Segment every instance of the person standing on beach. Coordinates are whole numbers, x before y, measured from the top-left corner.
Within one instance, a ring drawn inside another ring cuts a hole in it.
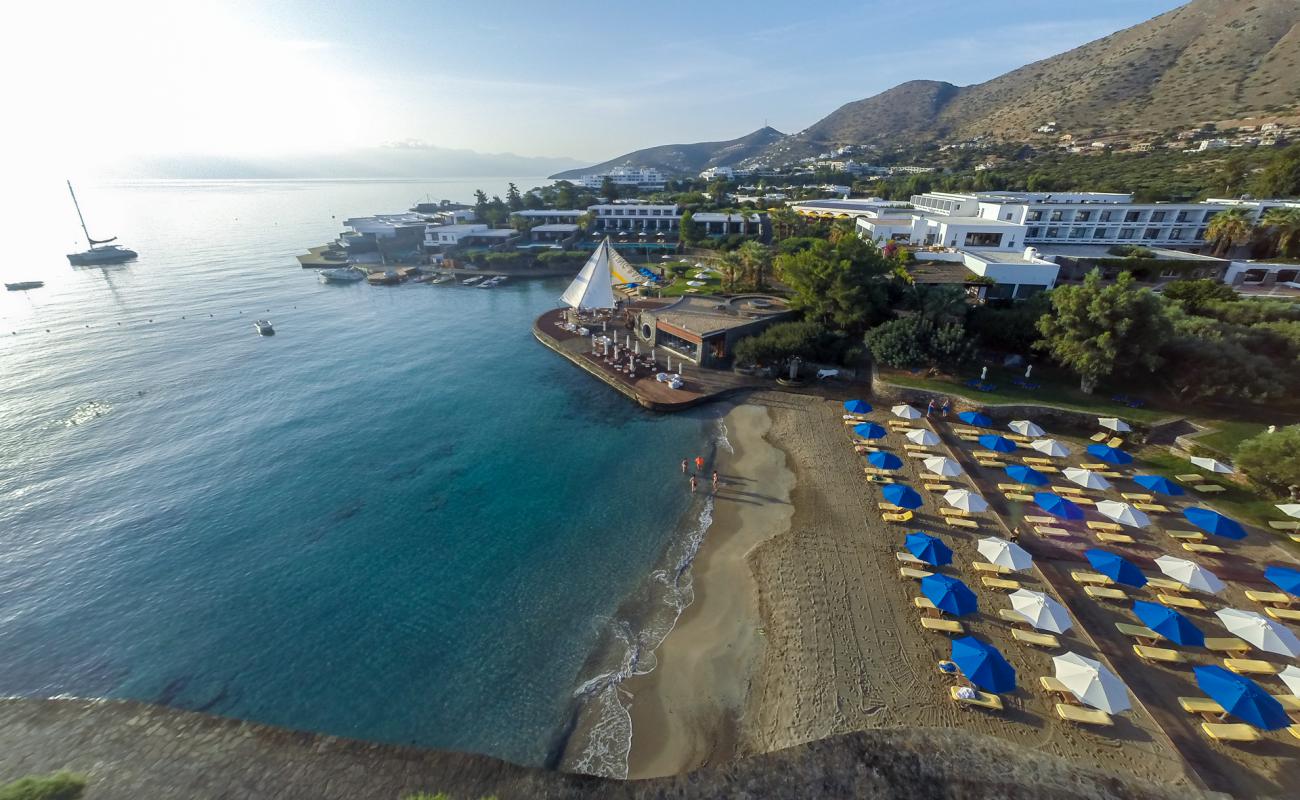
[[[945,399],[942,406],[941,411],[941,415],[945,418],[949,417],[950,408],[951,408],[949,399]]]
[[[935,410],[935,402],[933,398],[931,398],[928,403],[926,411],[926,417],[928,418],[932,416]]]
[[[718,472],[715,469],[712,473],[712,487],[714,492],[716,492],[718,488],[719,480]]]
[[[693,493],[697,490],[697,480],[694,474],[692,474],[689,479],[690,485],[690,491]]]
[[[702,472],[704,464],[704,459],[700,456],[695,457],[695,465],[697,471]]]
[[[688,459],[683,458],[681,462],[681,470],[682,474],[686,474],[688,469]]]

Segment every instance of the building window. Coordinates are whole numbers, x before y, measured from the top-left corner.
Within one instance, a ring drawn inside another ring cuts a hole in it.
[[[1055,210],[1051,212],[1049,221],[1056,222],[1061,221],[1062,217],[1062,212],[1059,210]]]
[[[1148,240],[1160,238],[1160,229],[1156,228],[1146,228],[1144,231],[1143,238]]]
[[[1091,211],[1087,210],[1083,210],[1081,211],[1077,211],[1074,218],[1076,222],[1085,222],[1090,220],[1091,216]]]
[[[1034,222],[1041,221],[1042,217],[1042,212],[1038,210],[1033,210],[1028,212],[1027,221]]]
[[[1059,238],[1059,228],[1055,227],[1048,227],[1046,233],[1046,238]]]
[[[1041,230],[1039,227],[1032,227],[1027,230],[1027,238],[1036,238],[1040,236]]]
[[[1168,239],[1173,240],[1180,240],[1182,237],[1183,230],[1175,228],[1170,231]]]
[[[1179,211],[1176,216],[1175,221],[1179,223],[1183,223],[1188,221],[1188,211]]]
[[[1092,239],[1102,239],[1106,238],[1107,234],[1107,229],[1098,227],[1093,230]]]
[[[970,247],[999,247],[1001,243],[1002,237],[1002,233],[974,232],[968,232],[965,237],[965,246]]]
[[[1166,215],[1166,211],[1153,211],[1150,216],[1149,221],[1155,223],[1164,221]]]
[[[1119,232],[1119,239],[1130,239],[1134,238],[1135,229],[1131,228],[1121,228]]]
[[[1113,212],[1109,211],[1101,212],[1100,221],[1103,222],[1108,222],[1112,221]]]
[[[1140,216],[1140,212],[1136,211],[1129,211],[1125,213],[1124,222],[1135,222],[1139,220]]]
[[[1008,221],[1012,220],[1012,213],[1008,211],[1005,215],[1004,219]]]
[[[1070,238],[1082,238],[1086,237],[1087,231],[1086,227],[1074,227],[1071,231]]]
[[[1195,239],[1200,240],[1204,240],[1207,232],[1207,228],[1201,227],[1196,233]]]

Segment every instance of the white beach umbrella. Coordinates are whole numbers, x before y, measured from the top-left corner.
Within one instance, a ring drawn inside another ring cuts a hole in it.
[[[895,405],[891,410],[894,415],[903,419],[912,420],[920,418],[923,416],[922,412],[910,405],[907,404]]]
[[[1028,420],[1014,420],[1008,424],[1008,428],[1014,432],[1027,437],[1040,437],[1044,435],[1044,430],[1033,422]]]
[[[1212,458],[1202,457],[1193,457],[1189,460],[1195,465],[1213,473],[1233,473],[1234,469],[1232,467]]]
[[[938,436],[930,430],[922,429],[917,429],[906,432],[905,437],[912,442],[924,446],[931,446],[936,444],[940,441]]]
[[[1119,713],[1131,708],[1127,687],[1117,676],[1098,661],[1084,657],[1074,652],[1068,652],[1060,656],[1053,656],[1055,676],[1083,703],[1111,714]]]
[[[1292,695],[1300,695],[1300,667],[1293,665],[1288,665],[1279,673],[1279,677],[1291,691]]]
[[[931,457],[923,460],[923,464],[927,470],[934,474],[947,477],[954,477],[962,474],[963,470],[959,463],[950,458],[944,457]]]
[[[1287,628],[1259,614],[1230,608],[1226,608],[1215,612],[1217,616],[1230,633],[1246,641],[1258,649],[1294,658],[1300,655],[1300,640]]]
[[[1288,504],[1279,504],[1275,506],[1285,514],[1292,517],[1300,518],[1300,503],[1290,503]]]
[[[1013,609],[1021,614],[1037,629],[1059,634],[1069,630],[1073,624],[1066,609],[1058,602],[1044,593],[1024,589],[1020,589],[1008,595]]]
[[[955,489],[945,492],[943,499],[949,506],[974,513],[979,513],[988,510],[988,503],[982,496],[966,489]]]
[[[1116,522],[1130,527],[1145,528],[1149,526],[1151,522],[1148,516],[1143,512],[1134,508],[1128,503],[1107,500],[1097,502],[1095,508],[1099,513]]]
[[[1106,479],[1095,473],[1089,470],[1080,468],[1065,468],[1062,474],[1070,481],[1085,488],[1102,490],[1108,489],[1112,486]]]
[[[1114,417],[1098,417],[1098,423],[1105,428],[1117,432],[1126,432],[1131,431],[1131,427],[1122,420]]]
[[[977,550],[989,563],[1018,571],[1029,569],[1033,563],[1033,558],[1029,553],[1015,543],[995,537],[986,537],[977,541]]]
[[[1155,563],[1164,574],[1194,590],[1213,594],[1217,594],[1225,588],[1225,584],[1213,573],[1196,562],[1168,555],[1164,555],[1154,559]]]
[[[1030,447],[1051,457],[1064,457],[1070,454],[1070,449],[1054,439],[1048,438],[1046,439],[1038,439],[1030,443]]]

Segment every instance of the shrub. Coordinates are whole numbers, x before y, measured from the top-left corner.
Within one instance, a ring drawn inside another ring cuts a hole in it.
[[[1279,429],[1272,433],[1265,432],[1242,442],[1238,447],[1235,456],[1237,465],[1255,479],[1282,491],[1293,485],[1300,484],[1300,423]]]
[[[865,342],[873,357],[878,362],[894,368],[907,368],[917,366],[926,362],[928,354],[922,342],[920,321],[913,317],[908,317],[887,322],[873,329],[866,334]]]
[[[47,776],[29,776],[0,787],[0,800],[76,800],[82,796],[87,784],[86,777],[66,772],[60,772]]]
[[[735,346],[734,353],[737,363],[767,365],[780,363],[796,357],[821,363],[849,364],[861,357],[861,351],[849,336],[829,329],[814,321],[777,323],[756,335],[742,339]]]

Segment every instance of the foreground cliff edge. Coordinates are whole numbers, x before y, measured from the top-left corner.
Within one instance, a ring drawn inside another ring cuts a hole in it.
[[[995,738],[942,729],[873,730],[842,735],[669,778],[625,782],[525,768],[484,756],[378,744],[291,730],[130,701],[0,699],[0,783],[25,775],[66,769],[89,776],[88,800],[242,797],[303,799],[370,798],[396,800],[416,791],[446,792],[458,800],[491,795],[503,800],[522,798],[714,798],[718,797],[847,798],[1194,798],[1204,796],[1188,787],[1165,787],[1127,779],[1013,746]]]

